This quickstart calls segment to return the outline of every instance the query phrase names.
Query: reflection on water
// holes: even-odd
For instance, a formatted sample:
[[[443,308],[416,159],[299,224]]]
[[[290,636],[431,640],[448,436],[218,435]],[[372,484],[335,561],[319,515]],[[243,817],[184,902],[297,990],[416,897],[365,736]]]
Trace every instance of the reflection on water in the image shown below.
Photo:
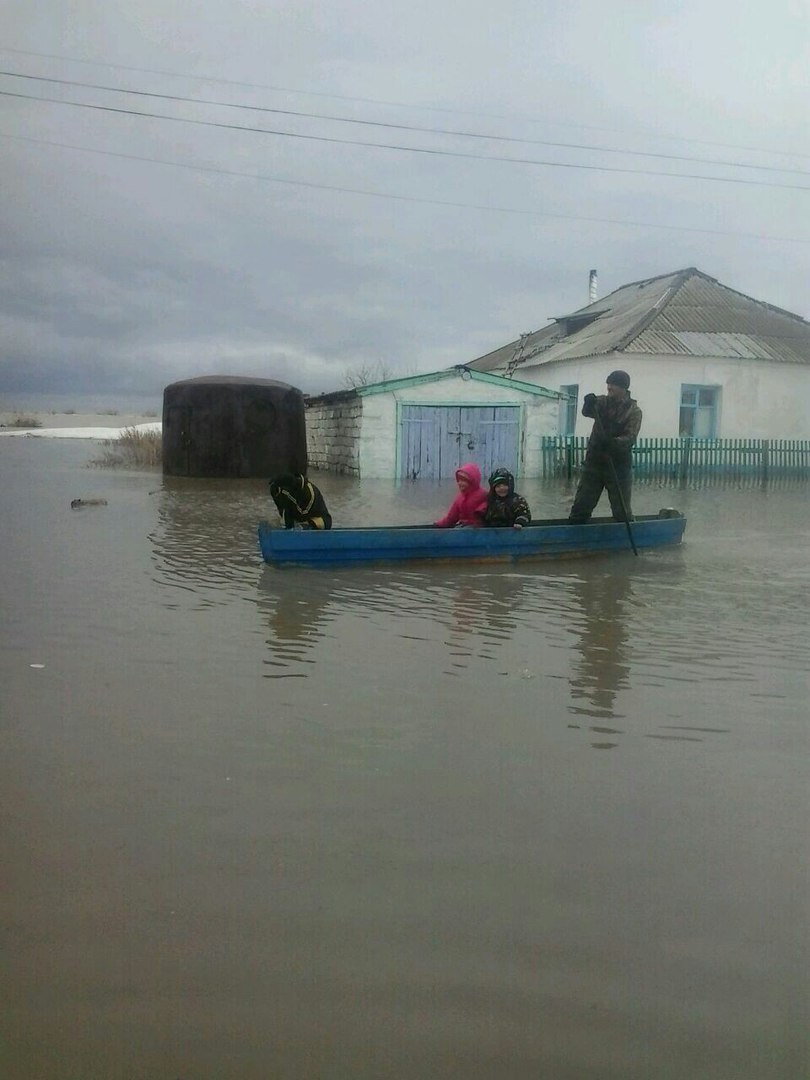
[[[325,575],[307,572],[280,581],[278,573],[265,566],[259,576],[256,601],[259,614],[266,622],[269,633],[267,643],[269,656],[264,662],[268,669],[264,676],[270,678],[305,677],[308,671],[300,665],[315,664],[314,656],[309,655],[327,633],[329,624],[336,615],[328,612],[335,598],[332,580]]]
[[[12,887],[3,897],[5,1010],[20,1080],[130,1076],[265,1079],[267,1075],[466,1080],[518,1077],[642,1080],[780,1080],[807,1075],[807,739],[810,500],[792,491],[689,490],[677,496],[690,520],[682,549],[523,566],[410,566],[281,571],[262,565],[254,529],[272,511],[263,482],[191,481],[84,471],[81,452],[8,440],[0,449],[4,619],[0,624],[3,858]],[[389,485],[318,476],[336,521],[428,521],[448,504],[451,485]],[[565,511],[571,492],[532,482],[524,490],[538,513]],[[98,515],[71,513],[65,493],[106,497]],[[677,500],[639,484],[639,513]]]
[[[157,505],[156,523],[149,535],[158,582],[170,590],[183,590],[201,606],[224,604],[242,589],[247,581],[255,577],[256,545],[250,541],[255,537],[256,522],[267,515],[266,485],[253,481],[213,480],[204,482],[164,476],[161,486],[153,494]],[[167,593],[166,606],[177,607],[181,601]]]
[[[575,578],[571,579],[571,595],[577,606],[571,618],[572,630],[577,638],[576,646],[580,656],[572,670],[570,680],[572,713],[597,719],[615,719],[614,705],[618,692],[629,685],[630,664],[627,643],[627,629],[632,601],[632,582],[626,560],[614,568],[606,568],[587,579]],[[616,734],[611,727],[592,728],[601,734]]]
[[[389,623],[391,636],[400,643],[440,641],[450,659],[445,674],[456,674],[476,659],[495,659],[495,646],[508,640],[519,621],[530,609],[534,578],[505,571],[495,573],[463,566],[451,571],[444,566],[415,569],[407,567],[324,570],[281,570],[265,567],[258,580],[257,605],[271,632],[267,643],[277,667],[290,667],[307,661],[307,655],[329,632],[330,625],[339,617],[343,620],[363,620],[376,616]]]
[[[657,694],[673,684],[751,684],[751,699],[779,700],[779,687],[761,687],[760,662],[772,651],[769,670],[804,662],[807,562],[788,560],[778,575],[752,576],[746,571],[751,542],[746,528],[760,529],[763,509],[743,500],[745,516],[713,520],[703,541],[700,522],[690,521],[685,545],[677,550],[564,562],[497,567],[412,565],[321,570],[267,567],[261,563],[255,533],[257,521],[273,512],[263,481],[205,481],[165,478],[156,492],[156,522],[149,536],[155,572],[167,608],[200,610],[241,601],[256,607],[267,649],[265,678],[307,677],[324,649],[362,631],[400,651],[426,643],[441,662],[440,674],[456,677],[493,663],[503,678],[566,679],[571,730],[584,723],[594,737],[594,747],[613,748],[633,693]],[[373,514],[382,522],[425,519],[444,498],[443,485],[358,484],[343,477],[317,477],[337,520]],[[702,738],[712,726],[672,708],[645,735],[657,739]],[[551,498],[530,492],[537,505],[559,502],[566,496],[559,489]]]

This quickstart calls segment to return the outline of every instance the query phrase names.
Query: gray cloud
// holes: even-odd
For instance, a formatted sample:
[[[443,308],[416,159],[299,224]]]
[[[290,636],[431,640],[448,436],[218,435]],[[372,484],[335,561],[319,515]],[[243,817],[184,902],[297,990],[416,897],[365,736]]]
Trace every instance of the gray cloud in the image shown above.
[[[103,155],[4,138],[0,211],[0,390],[155,394],[173,380],[214,372],[279,378],[313,392],[338,387],[347,368],[383,359],[390,370],[403,373],[466,361],[585,302],[589,267],[599,268],[601,290],[691,264],[752,295],[807,316],[808,243],[779,242],[766,237],[809,238],[807,192],[435,157],[227,131],[3,98],[0,133],[99,150]],[[0,50],[5,70],[312,112],[810,170],[810,145],[803,113],[807,86],[806,32],[799,10],[752,11],[722,2],[710,9],[652,2],[641,17],[637,5],[507,3],[496,9],[477,1],[374,6],[342,0],[319,9],[297,5],[139,4],[78,2],[70,16],[52,0],[33,6],[12,1],[6,47],[108,62],[109,69]],[[810,178],[706,165],[393,131],[142,99],[3,78],[0,89],[319,135],[499,155],[810,184]],[[137,157],[444,202],[508,207],[550,216],[526,216],[386,199],[152,164]],[[409,104],[408,108],[261,89],[259,84]],[[115,64],[257,84],[249,87],[123,69]],[[707,231],[661,230],[655,224]]]

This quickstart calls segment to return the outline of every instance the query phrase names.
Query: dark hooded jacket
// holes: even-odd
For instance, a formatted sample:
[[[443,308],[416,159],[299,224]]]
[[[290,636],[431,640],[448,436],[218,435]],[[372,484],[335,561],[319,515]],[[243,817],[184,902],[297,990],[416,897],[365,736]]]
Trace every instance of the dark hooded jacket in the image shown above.
[[[286,529],[291,529],[297,524],[309,529],[331,529],[332,519],[328,511],[322,494],[317,487],[300,474],[286,474],[270,480],[270,494],[277,508]]]
[[[583,402],[582,415],[593,418],[595,422],[587,446],[585,464],[597,466],[607,465],[609,457],[617,464],[630,466],[633,446],[638,436],[642,420],[642,412],[637,403],[627,392],[624,398],[614,399],[606,395],[586,395]]]
[[[484,518],[484,525],[491,527],[512,527],[516,525],[527,526],[532,518],[526,499],[514,491],[514,475],[508,470],[498,468],[489,476],[489,492],[486,511]],[[507,483],[509,489],[507,495],[502,498],[496,495],[494,489],[496,484]]]

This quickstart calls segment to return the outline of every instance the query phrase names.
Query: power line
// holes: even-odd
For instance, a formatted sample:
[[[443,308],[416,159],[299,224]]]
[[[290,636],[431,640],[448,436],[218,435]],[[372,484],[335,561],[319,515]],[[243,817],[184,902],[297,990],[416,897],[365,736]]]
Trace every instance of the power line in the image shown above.
[[[12,54],[64,61],[88,66],[164,76],[283,93],[422,111],[479,117],[510,122],[524,122],[546,124],[619,134],[629,134],[636,137],[664,139],[674,141],[795,158],[810,158],[810,155],[768,148],[735,144],[656,132],[648,134],[601,126],[551,120],[547,118],[492,113],[430,105],[425,105],[286,87],[218,77],[88,60],[65,55],[18,49],[0,45],[0,50]]]
[[[741,178],[719,177],[702,174],[678,173],[610,166],[593,165],[477,154],[464,152],[344,139],[211,121],[199,120],[129,109],[73,101],[0,90],[0,96],[69,106],[120,115],[128,115],[205,127],[261,134],[338,145],[344,145],[434,156],[572,170],[663,177],[677,179],[805,191],[810,191],[809,186]]]
[[[670,160],[724,167],[745,168],[759,171],[793,174],[808,177],[810,173],[803,170],[741,162],[635,150],[586,144],[522,138],[450,129],[423,127],[414,125],[391,123],[324,114],[190,97],[63,79],[0,70],[0,76],[124,94],[140,97],[191,104],[205,105],[307,119],[312,119],[413,132],[530,145],[536,145],[618,155]]]
[[[613,225],[617,226],[703,234],[790,244],[810,244],[810,238],[776,236],[648,222],[642,222],[578,215],[573,215],[482,204],[466,203],[337,186],[262,174],[257,174],[155,158],[145,156],[98,149],[0,132],[0,138],[37,145],[45,146],[211,174],[323,191],[448,208],[473,210],[518,216]]]

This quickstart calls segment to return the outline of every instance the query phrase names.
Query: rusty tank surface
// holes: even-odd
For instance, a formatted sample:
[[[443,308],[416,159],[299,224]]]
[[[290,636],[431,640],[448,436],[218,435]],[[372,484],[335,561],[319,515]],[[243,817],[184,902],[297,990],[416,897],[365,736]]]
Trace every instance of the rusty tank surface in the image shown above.
[[[254,478],[293,472],[306,472],[307,464],[304,397],[300,390],[282,382],[233,376],[205,376],[172,383],[164,389],[162,431],[163,473],[171,476]]]

